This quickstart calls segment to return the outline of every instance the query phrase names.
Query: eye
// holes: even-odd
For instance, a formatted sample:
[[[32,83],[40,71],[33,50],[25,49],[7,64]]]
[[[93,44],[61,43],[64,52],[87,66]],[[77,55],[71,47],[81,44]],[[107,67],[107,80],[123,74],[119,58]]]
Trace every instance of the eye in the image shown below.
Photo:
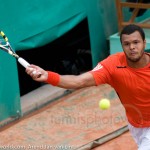
[[[128,43],[123,43],[124,46],[128,46],[130,44]]]
[[[139,43],[139,41],[135,41],[132,43],[137,44]]]

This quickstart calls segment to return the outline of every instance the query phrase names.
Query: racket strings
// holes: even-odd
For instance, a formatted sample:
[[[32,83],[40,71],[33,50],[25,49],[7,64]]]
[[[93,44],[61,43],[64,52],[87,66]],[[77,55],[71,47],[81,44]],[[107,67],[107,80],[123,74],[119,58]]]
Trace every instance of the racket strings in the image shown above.
[[[1,38],[0,40],[3,40],[3,43],[5,44],[1,44],[1,45],[9,47],[13,52],[14,52],[9,43],[8,40],[7,36],[5,35],[3,31],[0,31],[0,36],[1,34],[2,39]]]
[[[2,45],[4,47],[9,47],[8,41],[7,43],[4,39],[0,39],[0,45]]]
[[[1,32],[0,30],[0,48],[1,48],[5,51],[7,52],[14,57],[19,58],[19,57],[15,52],[10,45],[8,41],[8,39],[2,30]]]
[[[1,32],[0,30],[0,44],[5,47],[9,47],[8,39],[2,30]]]

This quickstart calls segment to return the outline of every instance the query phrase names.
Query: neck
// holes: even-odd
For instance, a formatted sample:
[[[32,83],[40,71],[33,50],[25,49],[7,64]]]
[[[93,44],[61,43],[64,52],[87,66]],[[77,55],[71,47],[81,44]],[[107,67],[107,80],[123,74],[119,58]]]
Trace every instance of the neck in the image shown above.
[[[142,68],[149,64],[150,62],[150,56],[145,53],[144,53],[142,57],[137,61],[135,62],[128,59],[127,60],[127,64],[132,68]]]

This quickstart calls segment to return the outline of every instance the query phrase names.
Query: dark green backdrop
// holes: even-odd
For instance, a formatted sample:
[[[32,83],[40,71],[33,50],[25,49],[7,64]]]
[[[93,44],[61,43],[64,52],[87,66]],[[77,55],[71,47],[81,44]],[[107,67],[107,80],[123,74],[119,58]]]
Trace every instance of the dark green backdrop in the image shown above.
[[[9,38],[9,40],[16,51],[26,50],[42,46],[49,43],[58,38],[76,26],[80,22],[87,17],[88,19],[92,57],[93,66],[97,65],[97,62],[105,58],[108,54],[107,40],[108,36],[117,31],[117,19],[116,15],[115,2],[110,0],[51,0],[0,0],[0,29],[4,31]],[[9,117],[13,116],[17,117],[20,112],[21,114],[20,97],[17,67],[16,60],[4,52],[0,51],[0,90],[0,120],[3,120]]]

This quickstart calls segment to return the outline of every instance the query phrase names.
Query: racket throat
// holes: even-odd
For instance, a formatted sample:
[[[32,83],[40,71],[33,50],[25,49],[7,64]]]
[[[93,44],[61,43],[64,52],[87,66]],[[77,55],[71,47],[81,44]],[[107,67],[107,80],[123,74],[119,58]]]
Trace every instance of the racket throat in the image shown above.
[[[18,59],[20,57],[18,55],[13,53],[12,56]]]
[[[17,54],[10,50],[8,50],[8,53],[14,57],[18,59],[19,57]]]

